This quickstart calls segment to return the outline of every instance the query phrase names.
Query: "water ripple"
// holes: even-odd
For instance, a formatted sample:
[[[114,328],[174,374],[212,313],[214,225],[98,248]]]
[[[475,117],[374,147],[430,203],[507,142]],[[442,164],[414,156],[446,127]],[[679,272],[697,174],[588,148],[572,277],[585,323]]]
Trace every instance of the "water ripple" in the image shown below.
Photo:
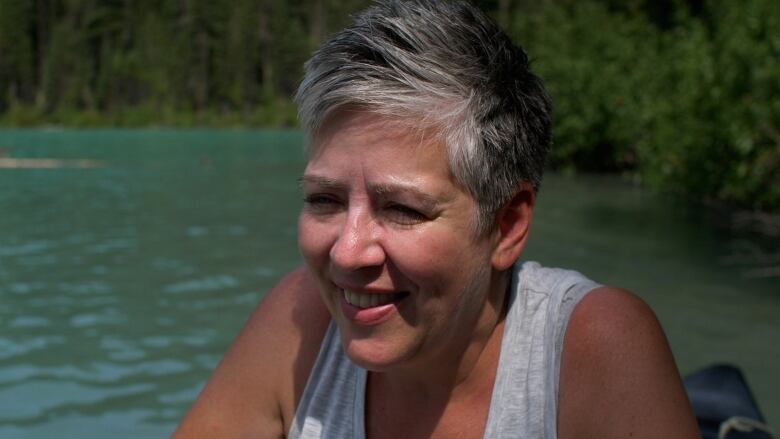
[[[55,366],[39,366],[28,364],[21,364],[0,368],[0,385],[15,383],[30,380],[39,380],[54,379],[66,381],[76,381],[89,384],[106,384],[117,383],[123,380],[139,376],[163,376],[186,372],[192,369],[191,365],[183,361],[171,359],[162,359],[135,364],[126,364],[106,362],[97,362],[82,368],[72,364],[67,364]]]
[[[51,320],[47,318],[43,317],[35,316],[18,316],[10,321],[8,325],[11,328],[37,328],[46,327],[51,325]]]
[[[16,282],[8,285],[8,289],[11,293],[16,294],[22,295],[31,293],[37,290],[44,289],[46,285],[41,282]]]
[[[16,341],[6,338],[0,338],[0,360],[2,360],[26,354],[30,352],[47,348],[55,344],[65,344],[65,337],[61,336],[38,336],[36,337],[26,337],[24,340]]]
[[[111,239],[108,239],[96,244],[90,246],[87,252],[100,254],[111,253],[115,251],[122,250],[129,248],[131,248],[136,244],[133,240],[125,238],[115,238]]]
[[[228,275],[219,275],[204,278],[184,281],[167,285],[163,288],[163,292],[176,294],[199,291],[210,291],[239,286],[239,282],[235,277]]]
[[[160,438],[169,437],[173,431],[175,423],[151,423],[147,421],[159,415],[156,411],[136,409],[138,410],[106,411],[101,413],[97,416],[87,416],[76,413],[69,413],[63,416],[54,417],[38,424],[19,426],[9,425],[0,427],[0,436],[4,439],[53,438],[64,439],[82,439],[86,437],[102,437],[109,436],[113,439]],[[177,412],[172,416],[177,418],[182,415]]]
[[[5,257],[29,255],[36,254],[50,250],[57,245],[51,241],[45,240],[39,240],[37,241],[33,241],[18,245],[12,246],[4,245],[6,246],[0,246],[0,257]]]
[[[34,381],[17,385],[0,390],[0,407],[5,407],[0,413],[0,422],[12,420],[17,422],[26,418],[34,418],[40,416],[50,409],[67,404],[89,404],[99,402],[112,397],[133,395],[153,390],[155,386],[149,383],[110,388],[90,386],[70,382],[52,381]]]
[[[125,316],[117,310],[112,308],[108,308],[98,313],[84,313],[78,314],[70,318],[69,323],[71,327],[80,328],[101,325],[117,325],[126,321],[127,320]]]
[[[199,237],[207,235],[209,233],[208,228],[199,226],[192,226],[188,228],[187,227],[186,233],[188,236],[193,237]]]
[[[158,396],[158,401],[167,404],[185,404],[195,400],[195,399],[202,389],[204,384],[200,383],[199,384],[190,388],[175,392],[165,393]]]
[[[99,344],[101,348],[109,353],[109,357],[115,360],[122,361],[127,361],[138,360],[146,357],[146,353],[143,349],[139,349],[135,344],[126,340],[116,337],[104,337]]]
[[[84,282],[73,283],[67,282],[59,283],[58,287],[61,291],[70,293],[81,294],[103,294],[110,293],[112,289],[110,284],[100,281],[86,281]]]

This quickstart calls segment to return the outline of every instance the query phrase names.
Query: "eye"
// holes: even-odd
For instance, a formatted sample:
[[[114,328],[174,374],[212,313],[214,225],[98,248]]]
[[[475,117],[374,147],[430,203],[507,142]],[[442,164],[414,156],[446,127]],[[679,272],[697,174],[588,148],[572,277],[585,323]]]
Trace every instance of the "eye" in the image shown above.
[[[390,203],[384,207],[385,216],[396,223],[404,225],[414,225],[428,220],[427,216],[415,209],[402,204]]]
[[[328,194],[315,193],[315,194],[306,195],[303,200],[306,208],[315,213],[324,214],[332,213],[338,211],[342,205],[341,201],[335,196]]]

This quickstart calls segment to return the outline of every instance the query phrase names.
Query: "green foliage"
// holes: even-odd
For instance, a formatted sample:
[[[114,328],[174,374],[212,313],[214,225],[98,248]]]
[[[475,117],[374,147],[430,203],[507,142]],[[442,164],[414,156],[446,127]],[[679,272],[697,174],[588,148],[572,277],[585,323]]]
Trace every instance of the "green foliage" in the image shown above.
[[[344,0],[339,2],[322,0],[147,0],[129,1],[107,0],[38,0],[34,2],[0,0],[0,122],[7,124],[49,123],[134,125],[138,123],[155,123],[155,116],[163,118],[156,123],[183,125],[224,121],[281,125],[291,125],[290,98],[301,76],[303,63],[325,35],[343,25],[349,13],[366,5],[368,0]]]
[[[681,2],[668,4],[668,10],[649,13],[649,4],[641,1],[615,6],[606,1],[589,1],[546,3],[516,16],[511,31],[533,56],[535,68],[546,82],[556,106],[556,142],[551,160],[553,167],[591,171],[620,171],[656,187],[703,199],[724,201],[754,209],[780,211],[780,33],[780,3],[773,0],[753,0],[742,2],[711,0],[696,10]]]
[[[550,163],[556,167],[570,167],[590,171],[610,171],[634,167],[637,159],[635,150],[637,115],[634,110],[643,93],[637,85],[642,84],[654,69],[654,29],[646,21],[612,13],[602,3],[581,1],[570,4],[556,3],[519,17],[513,28],[517,38],[531,55],[532,67],[544,79],[556,108],[555,145]]]
[[[33,65],[32,38],[27,30],[27,26],[31,19],[32,9],[29,3],[12,0],[0,0],[0,82],[3,86],[0,90],[0,114],[18,101],[31,98],[33,87]]]

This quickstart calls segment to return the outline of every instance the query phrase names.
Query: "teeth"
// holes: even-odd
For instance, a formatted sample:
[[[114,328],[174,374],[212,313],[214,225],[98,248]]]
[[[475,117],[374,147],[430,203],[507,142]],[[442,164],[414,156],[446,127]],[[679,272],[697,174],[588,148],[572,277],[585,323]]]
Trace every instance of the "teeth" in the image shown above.
[[[369,308],[387,304],[392,302],[402,295],[402,293],[376,294],[363,294],[345,290],[343,290],[344,298],[350,304],[362,308]]]

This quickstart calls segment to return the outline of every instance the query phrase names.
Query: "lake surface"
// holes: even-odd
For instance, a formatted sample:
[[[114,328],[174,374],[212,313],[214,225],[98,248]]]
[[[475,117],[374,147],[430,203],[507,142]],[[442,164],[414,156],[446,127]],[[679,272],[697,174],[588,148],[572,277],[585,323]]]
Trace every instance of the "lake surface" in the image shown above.
[[[254,306],[278,277],[301,262],[296,247],[296,219],[301,197],[296,181],[303,167],[300,133],[260,131],[116,131],[0,130],[0,154],[20,159],[60,159],[65,168],[0,169],[0,438],[168,437]],[[664,326],[682,373],[716,362],[734,363],[743,369],[770,424],[780,427],[780,275],[776,270],[780,239],[722,229],[712,217],[613,178],[548,176],[543,185],[525,258],[576,269],[598,281],[632,289],[650,303]]]

